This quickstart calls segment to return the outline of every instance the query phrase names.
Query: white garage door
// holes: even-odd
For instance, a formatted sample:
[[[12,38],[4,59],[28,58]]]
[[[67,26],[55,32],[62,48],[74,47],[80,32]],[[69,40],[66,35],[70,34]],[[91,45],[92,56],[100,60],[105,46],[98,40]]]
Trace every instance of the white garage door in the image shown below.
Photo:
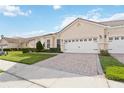
[[[65,46],[64,51],[64,52],[73,53],[98,53],[99,52],[98,47],[98,46],[97,42],[93,41],[82,41],[78,40],[80,41],[74,41],[76,42],[70,41],[71,42],[66,42],[64,46]]]
[[[124,37],[111,37],[112,40],[109,41],[108,48],[109,53],[124,53]]]

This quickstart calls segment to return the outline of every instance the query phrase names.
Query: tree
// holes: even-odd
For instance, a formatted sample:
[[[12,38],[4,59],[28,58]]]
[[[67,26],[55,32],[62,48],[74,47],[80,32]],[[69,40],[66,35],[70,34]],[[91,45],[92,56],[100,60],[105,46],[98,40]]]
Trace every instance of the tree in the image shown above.
[[[39,52],[44,49],[44,48],[41,42],[39,40],[36,44],[36,48],[38,52]]]

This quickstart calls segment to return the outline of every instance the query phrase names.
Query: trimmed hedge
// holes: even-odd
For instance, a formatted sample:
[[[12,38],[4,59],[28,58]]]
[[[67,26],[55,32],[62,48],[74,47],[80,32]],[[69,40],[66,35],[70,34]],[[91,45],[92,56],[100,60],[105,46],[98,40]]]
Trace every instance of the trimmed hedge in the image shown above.
[[[34,48],[23,48],[19,50],[22,51],[24,53],[35,52],[37,50]]]
[[[36,52],[42,52],[55,53],[62,53],[60,49],[61,48],[56,48],[44,49],[40,51],[36,51],[38,50],[35,48],[17,48],[19,49],[15,48],[6,48],[2,50],[7,51],[22,51],[23,53]]]
[[[61,52],[60,48],[50,48],[50,52],[54,52],[57,53]]]
[[[36,48],[17,48],[19,49],[15,48],[6,48],[2,50],[7,51],[22,51],[24,53],[31,52],[35,52],[36,50]]]
[[[17,48],[6,48],[4,49],[2,50],[4,51],[17,51]]]
[[[106,70],[106,76],[108,79],[120,81],[124,81],[124,67],[114,66],[110,67],[109,66]]]

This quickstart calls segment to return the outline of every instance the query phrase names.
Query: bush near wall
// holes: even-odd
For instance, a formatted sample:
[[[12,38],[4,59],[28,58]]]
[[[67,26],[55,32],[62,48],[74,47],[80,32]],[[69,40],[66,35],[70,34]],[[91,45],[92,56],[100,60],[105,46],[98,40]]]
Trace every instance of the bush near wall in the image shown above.
[[[35,52],[36,50],[36,48],[21,48],[20,51],[22,51],[24,53]]]
[[[55,53],[62,53],[60,49],[61,48],[52,48],[48,49],[45,49],[40,52],[42,52]]]
[[[19,49],[15,48],[7,48],[3,49],[3,51],[17,51]]]
[[[35,52],[36,50],[36,48],[6,48],[2,50],[7,51],[22,51],[24,53],[31,52]]]
[[[110,53],[109,55],[108,50],[100,50],[100,55],[103,56],[110,56]]]
[[[17,48],[19,49],[15,48],[6,48],[2,50],[7,51],[22,51],[24,53],[34,52],[38,52],[36,48]],[[44,49],[39,52],[42,52],[55,53],[62,53],[60,49],[61,48],[52,48],[48,49]]]
[[[61,52],[60,48],[50,48],[50,52],[54,52],[57,53]]]

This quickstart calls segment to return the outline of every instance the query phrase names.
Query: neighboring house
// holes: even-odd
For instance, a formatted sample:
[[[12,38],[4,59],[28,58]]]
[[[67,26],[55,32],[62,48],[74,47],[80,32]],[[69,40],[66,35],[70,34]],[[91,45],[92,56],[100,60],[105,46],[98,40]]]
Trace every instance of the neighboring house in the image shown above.
[[[44,45],[45,49],[54,48],[60,47],[62,52],[77,53],[99,53],[101,49],[102,50],[107,50],[111,53],[124,53],[124,20],[109,21],[103,22],[96,22],[87,20],[80,18],[78,18],[75,20],[60,31],[56,33],[49,34],[41,36],[38,36],[30,38],[25,38],[16,40],[13,42],[9,42],[9,44],[6,40],[4,41],[4,40],[1,42],[0,40],[0,46],[3,43],[3,44],[8,44],[8,47],[20,47],[35,48],[36,46],[36,44],[39,40]],[[18,43],[16,42],[22,42],[20,43],[16,44]]]
[[[12,38],[4,37],[2,34],[0,42],[0,46],[4,48],[28,48],[26,47],[31,48],[35,48],[34,44],[33,46],[30,46],[29,42],[34,41],[34,39],[26,38]]]

